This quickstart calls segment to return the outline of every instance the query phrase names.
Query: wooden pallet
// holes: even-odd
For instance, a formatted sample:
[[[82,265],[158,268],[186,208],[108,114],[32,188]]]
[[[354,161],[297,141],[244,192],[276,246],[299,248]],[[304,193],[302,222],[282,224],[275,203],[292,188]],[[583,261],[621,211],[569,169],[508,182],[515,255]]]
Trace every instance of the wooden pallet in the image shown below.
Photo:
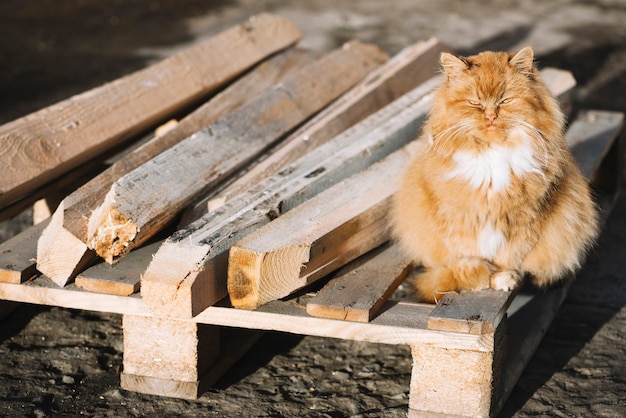
[[[93,293],[71,284],[61,288],[43,275],[22,283],[0,283],[0,299],[13,301],[123,314],[124,333],[124,371],[121,376],[121,386],[126,390],[194,400],[246,352],[263,330],[274,330],[292,333],[380,343],[409,345],[413,356],[409,403],[409,416],[493,416],[500,410],[565,297],[571,281],[545,291],[523,290],[519,293],[488,291],[447,296],[438,306],[389,300],[377,306],[378,311],[365,320],[352,321],[315,317],[307,314],[307,303],[315,296],[309,293],[268,303],[252,311],[235,309],[224,302],[209,307],[191,319],[176,319],[154,315],[137,293],[127,296]],[[609,112],[585,112],[573,123],[568,134],[572,148],[583,171],[602,193],[600,203],[605,217],[610,210],[617,190],[620,149],[619,135],[623,124],[623,114]],[[16,251],[15,262],[27,262],[28,253]]]
[[[280,291],[268,297],[245,307],[253,310],[234,309],[226,297],[225,273],[228,250],[245,243],[243,234],[272,226],[269,217],[282,221],[307,206],[327,204],[339,186],[356,191],[356,183],[373,184],[366,176],[383,165],[400,167],[409,152],[419,152],[419,142],[408,143],[424,121],[438,78],[431,78],[442,46],[434,39],[408,48],[390,60],[375,47],[352,42],[325,58],[314,59],[301,51],[274,53],[295,44],[300,34],[288,21],[263,14],[238,28],[227,32],[156,66],[0,127],[0,137],[17,140],[28,133],[32,141],[48,138],[32,128],[57,129],[55,143],[65,141],[84,137],[102,115],[76,121],[76,110],[57,121],[53,117],[72,103],[113,114],[115,120],[80,157],[69,154],[30,176],[20,176],[19,163],[14,154],[0,154],[17,175],[0,189],[0,217],[15,213],[41,197],[60,205],[51,218],[0,244],[0,316],[20,302],[122,314],[124,333],[124,368],[120,384],[126,390],[195,400],[253,345],[264,330],[410,346],[413,358],[409,403],[410,416],[494,416],[501,408],[566,295],[570,281],[547,291],[496,292],[490,291],[446,295],[436,306],[389,299],[411,270],[389,241],[382,209],[388,195],[371,208],[376,217],[357,211],[328,231],[315,231],[323,239],[324,257],[308,264],[320,268],[302,283],[282,277]],[[190,223],[188,234],[176,233],[160,245],[159,241],[126,254],[127,249],[151,238],[152,234],[124,246],[122,261],[112,266],[103,263],[86,269],[96,258],[87,236],[91,224],[85,220],[94,213],[106,189],[126,178],[144,179],[146,167],[154,167],[155,161],[170,162],[170,154],[194,155],[204,137],[218,128],[236,138],[256,138],[258,125],[268,130],[267,139],[247,160],[259,157],[246,174],[232,173],[237,167],[211,166],[192,193],[156,211],[156,218],[171,209],[169,217],[146,224],[167,226],[184,205],[201,198],[182,216],[181,225],[206,218],[216,222]],[[568,130],[568,140],[582,170],[596,188],[605,217],[619,188],[621,113],[589,111],[579,115]],[[180,122],[169,134],[159,134],[107,167],[80,169],[80,176],[98,176],[67,196],[66,186],[79,187],[75,176],[58,177],[98,154],[102,160],[122,142],[230,81],[260,61],[265,63],[251,70]],[[187,79],[178,73],[185,62],[196,62],[207,48],[213,50],[220,45],[233,64],[203,69],[212,74],[208,82],[191,84],[182,98],[178,92]],[[546,69],[541,75],[565,108],[575,82],[568,72]],[[150,87],[146,100],[100,106],[103,101],[128,96],[111,94],[130,84]],[[319,291],[283,297],[313,282],[328,280],[327,273],[356,258]],[[157,86],[150,81],[157,69],[173,70],[172,77]],[[263,158],[256,155],[294,129],[292,133]],[[376,236],[363,247],[356,245],[362,231]],[[168,248],[184,255],[177,263],[170,262]],[[167,102],[150,99],[162,89],[169,94]],[[217,189],[201,194],[210,176]],[[319,74],[341,82],[329,87]],[[233,121],[249,123],[233,133]],[[157,102],[162,106],[153,110],[142,107]],[[352,221],[362,215],[371,225]],[[331,213],[347,214],[342,205]],[[327,228],[332,222],[315,218]],[[231,228],[213,230],[216,223]],[[125,117],[131,108],[137,118]],[[192,234],[198,245],[192,253]],[[157,183],[154,196],[162,194]],[[277,276],[266,279],[273,286]],[[331,236],[340,229],[344,235]]]

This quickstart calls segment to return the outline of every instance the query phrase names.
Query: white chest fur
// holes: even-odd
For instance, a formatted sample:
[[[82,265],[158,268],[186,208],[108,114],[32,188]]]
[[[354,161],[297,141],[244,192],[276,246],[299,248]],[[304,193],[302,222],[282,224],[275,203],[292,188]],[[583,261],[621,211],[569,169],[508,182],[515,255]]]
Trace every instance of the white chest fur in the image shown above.
[[[453,154],[454,168],[446,175],[447,179],[460,179],[468,182],[471,187],[475,189],[486,187],[495,192],[504,190],[511,184],[512,176],[520,178],[529,173],[541,173],[539,163],[536,159],[532,148],[526,140],[519,145],[512,147],[493,145],[481,153],[459,150]]]

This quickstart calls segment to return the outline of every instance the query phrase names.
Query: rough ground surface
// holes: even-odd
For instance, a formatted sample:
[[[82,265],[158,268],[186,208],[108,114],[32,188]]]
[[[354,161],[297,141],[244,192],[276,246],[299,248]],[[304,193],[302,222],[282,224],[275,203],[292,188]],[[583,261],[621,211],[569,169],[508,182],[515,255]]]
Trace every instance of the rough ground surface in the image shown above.
[[[626,3],[620,0],[586,1],[495,0],[443,1],[410,0],[256,1],[145,0],[123,1],[41,0],[37,2],[6,0],[0,4],[0,56],[0,122],[7,121],[142,67],[201,37],[205,37],[264,9],[292,18],[305,34],[303,45],[320,50],[330,49],[353,37],[377,44],[391,54],[416,41],[435,35],[459,51],[468,53],[484,49],[514,49],[530,43],[536,50],[539,63],[571,70],[578,80],[576,107],[626,110]],[[118,315],[24,305],[0,323],[0,416],[229,416],[400,417],[406,415],[411,358],[408,348],[275,333],[267,334],[235,368],[196,402],[130,393],[119,389],[119,373],[122,362],[122,331]],[[626,199],[620,199],[599,244],[573,286],[568,297],[505,407],[502,416],[626,417]],[[3,240],[28,224],[29,213],[0,225],[0,236]]]

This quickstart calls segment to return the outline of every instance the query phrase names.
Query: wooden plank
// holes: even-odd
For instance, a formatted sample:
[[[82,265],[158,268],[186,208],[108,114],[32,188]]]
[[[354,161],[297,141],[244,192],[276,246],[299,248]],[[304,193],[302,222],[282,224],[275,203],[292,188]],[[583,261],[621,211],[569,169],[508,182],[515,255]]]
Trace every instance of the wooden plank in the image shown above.
[[[86,290],[94,292],[105,293],[124,296],[132,294],[139,291],[140,285],[140,276],[143,274],[162,241],[159,241],[134,250],[134,257],[126,258],[122,259],[119,263],[112,265],[102,262],[87,269],[77,276],[75,282],[77,286]]]
[[[321,278],[359,256],[386,242],[391,237],[387,217],[392,196],[397,189],[396,180],[407,165],[412,155],[409,149],[418,147],[405,147],[363,171],[333,186],[243,238],[230,248],[228,263],[228,293],[233,307],[241,309],[254,309],[270,301],[282,298]]]
[[[11,283],[21,283],[31,278],[37,274],[36,265],[36,242],[40,235],[42,230],[47,226],[48,221],[44,221],[29,228],[0,244],[0,282]]]
[[[9,123],[1,128],[0,164],[5,168],[0,183],[0,205],[5,205],[110,148],[124,141],[164,119],[177,110],[197,100],[269,55],[298,41],[301,34],[287,18],[262,13],[242,24],[226,30],[204,41],[149,67],[46,108]]]
[[[379,68],[373,71],[360,83],[332,104],[271,151],[269,156],[254,166],[246,173],[222,190],[217,190],[184,213],[182,224],[187,224],[220,206],[226,201],[249,189],[263,179],[283,169],[298,158],[355,124],[432,77],[441,52],[446,49],[435,37],[423,42],[419,42],[404,49]]]
[[[134,151],[120,158],[106,170],[66,197],[61,203],[53,215],[52,225],[44,231],[38,248],[37,261],[39,270],[62,286],[73,278],[81,270],[76,266],[88,264],[84,260],[95,261],[96,256],[87,246],[87,230],[89,217],[105,197],[107,192],[116,180],[162,152],[241,106],[253,96],[269,88],[281,79],[287,73],[311,62],[313,58],[312,54],[301,50],[291,49],[264,62],[236,81],[203,105],[177,123],[175,127],[155,137]]]
[[[513,291],[507,292],[488,290],[477,292],[464,292],[460,294],[446,294],[436,306],[429,319],[429,328],[434,329],[448,331],[474,333],[492,333],[504,316],[513,299],[519,290],[519,287]],[[574,157],[585,177],[592,180],[602,161],[623,128],[624,116],[618,112],[594,111],[581,112],[571,125],[566,134],[566,139],[572,150]]]
[[[227,295],[226,275],[227,251],[232,244],[254,230],[342,179],[363,169],[413,139],[425,118],[432,99],[432,91],[439,83],[439,78],[433,78],[341,134],[312,151],[292,164],[286,169],[268,178],[215,211],[209,213],[194,223],[170,236],[159,250],[142,278],[141,291],[143,298],[154,312],[164,316],[190,318]]]
[[[412,268],[412,262],[405,258],[396,245],[386,245],[362,257],[349,264],[343,269],[311,299],[307,302],[306,309],[308,314],[313,316],[363,322],[369,322],[378,312],[385,302],[399,285],[405,280]]]
[[[288,76],[277,86],[257,96],[238,109],[133,170],[115,182],[102,202],[90,217],[88,225],[88,244],[106,261],[111,263],[148,239],[176,217],[185,206],[248,163],[257,155],[362,79],[373,68],[387,58],[377,47],[354,41]]]

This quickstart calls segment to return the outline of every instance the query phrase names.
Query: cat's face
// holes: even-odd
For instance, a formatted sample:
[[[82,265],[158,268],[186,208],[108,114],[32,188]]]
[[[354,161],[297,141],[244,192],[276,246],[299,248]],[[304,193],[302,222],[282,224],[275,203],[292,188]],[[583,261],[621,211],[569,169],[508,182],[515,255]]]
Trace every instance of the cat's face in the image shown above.
[[[434,123],[434,135],[453,136],[456,146],[462,146],[462,142],[469,146],[493,143],[504,144],[516,141],[518,136],[537,136],[545,123],[545,104],[542,96],[546,93],[538,87],[537,75],[533,67],[533,53],[531,48],[525,48],[513,55],[503,52],[486,52],[463,59],[443,52],[441,62],[447,77],[433,109]]]

